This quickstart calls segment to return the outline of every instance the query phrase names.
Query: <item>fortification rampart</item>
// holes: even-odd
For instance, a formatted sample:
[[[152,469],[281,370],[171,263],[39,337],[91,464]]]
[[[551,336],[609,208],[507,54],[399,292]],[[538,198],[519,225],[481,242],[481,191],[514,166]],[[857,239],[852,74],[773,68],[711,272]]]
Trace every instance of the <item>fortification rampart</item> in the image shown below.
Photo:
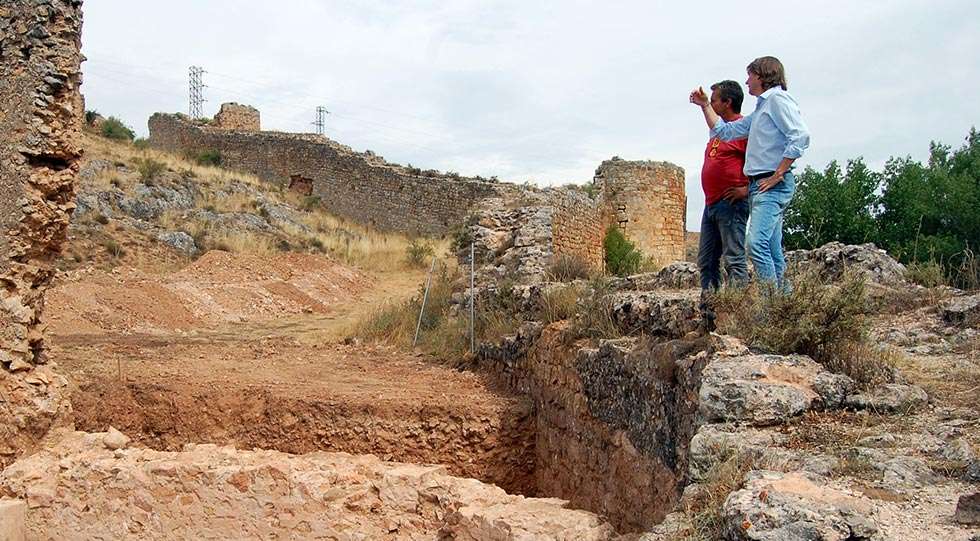
[[[488,198],[517,192],[517,186],[433,172],[425,172],[389,163],[371,153],[359,153],[321,136],[308,134],[236,131],[197,126],[177,116],[157,113],[149,119],[150,140],[152,147],[173,152],[191,152],[218,151],[224,166],[253,174],[266,181],[280,185],[309,185],[311,194],[318,197],[326,210],[336,215],[383,230],[432,235],[443,234],[461,223],[475,202]]]

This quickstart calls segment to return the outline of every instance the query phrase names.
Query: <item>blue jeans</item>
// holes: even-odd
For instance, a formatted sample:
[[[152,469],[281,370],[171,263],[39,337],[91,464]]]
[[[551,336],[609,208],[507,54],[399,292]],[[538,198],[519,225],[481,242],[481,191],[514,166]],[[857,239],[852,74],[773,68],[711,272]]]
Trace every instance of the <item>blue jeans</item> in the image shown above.
[[[758,181],[751,181],[749,187],[750,218],[747,236],[748,254],[754,269],[756,279],[761,282],[776,285],[782,288],[787,287],[784,277],[786,265],[782,245],[782,229],[784,213],[795,192],[795,177],[792,172],[787,172],[782,181],[766,192],[758,193]]]
[[[733,204],[725,200],[720,200],[704,208],[701,226],[698,260],[702,290],[718,289],[722,281],[722,260],[728,283],[744,284],[748,279],[745,250],[746,223],[749,215],[748,200],[740,200]]]

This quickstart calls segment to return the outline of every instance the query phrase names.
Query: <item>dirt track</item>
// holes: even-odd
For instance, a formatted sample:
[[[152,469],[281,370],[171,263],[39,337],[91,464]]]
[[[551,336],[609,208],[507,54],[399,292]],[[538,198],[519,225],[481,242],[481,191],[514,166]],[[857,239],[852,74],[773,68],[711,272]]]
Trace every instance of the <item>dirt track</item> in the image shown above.
[[[52,319],[51,356],[73,381],[76,424],[82,430],[104,430],[110,424],[152,448],[174,450],[192,442],[233,444],[241,448],[261,447],[295,453],[328,450],[367,454],[398,461],[448,464],[454,474],[490,481],[511,492],[534,494],[533,420],[527,402],[494,390],[478,375],[451,370],[419,356],[380,346],[348,346],[337,341],[352,318],[384,300],[413,293],[421,277],[408,272],[373,280],[313,256],[289,266],[285,274],[251,259],[246,265],[227,254],[202,258],[195,268],[154,279],[125,271],[114,274],[96,273],[62,285],[52,292],[48,315]],[[284,292],[327,291],[338,302],[325,302],[326,295],[280,295]],[[187,283],[193,271],[193,287],[173,288],[173,284]],[[239,299],[259,299],[249,304]]]

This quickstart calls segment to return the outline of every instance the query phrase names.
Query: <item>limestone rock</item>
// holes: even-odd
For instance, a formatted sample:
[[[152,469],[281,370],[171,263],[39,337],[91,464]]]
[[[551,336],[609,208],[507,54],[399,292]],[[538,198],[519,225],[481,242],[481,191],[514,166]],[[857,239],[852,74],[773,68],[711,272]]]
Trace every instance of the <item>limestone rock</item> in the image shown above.
[[[726,539],[737,541],[781,541],[800,540],[843,541],[867,541],[880,539],[875,525],[867,517],[871,510],[868,502],[827,486],[819,479],[803,472],[781,473],[766,471],[749,472],[744,488],[730,494],[723,505]]]
[[[611,281],[611,287],[618,290],[648,291],[658,289],[687,289],[700,287],[700,274],[696,264],[684,261],[678,261],[670,264],[656,272],[638,274],[622,278],[617,278]]]
[[[847,407],[857,409],[866,409],[879,412],[898,413],[906,413],[927,402],[928,396],[924,390],[918,386],[894,383],[879,386],[869,391],[847,396],[843,403]]]
[[[719,357],[708,363],[702,374],[702,383],[699,393],[700,405],[698,410],[706,422],[744,421],[757,425],[769,425],[781,422],[810,410],[837,407],[844,390],[854,389],[854,382],[845,376],[829,373],[808,357],[796,355],[787,356],[771,355],[745,355],[733,357]]]
[[[644,291],[642,292],[621,292],[612,294],[611,302],[613,319],[617,326],[626,334],[635,334],[641,332],[651,335],[672,338],[678,338],[698,328],[700,324],[700,314],[698,310],[698,297],[696,292],[678,292]]]
[[[163,232],[158,234],[156,238],[165,244],[174,248],[184,254],[190,256],[197,252],[198,248],[193,237],[182,231],[177,231],[173,232]]]
[[[873,244],[847,245],[837,242],[831,242],[813,250],[799,250],[787,252],[786,256],[788,271],[796,274],[814,272],[826,280],[838,280],[848,270],[862,274],[869,283],[891,287],[903,286],[907,284],[905,277],[905,267]]]
[[[941,310],[943,319],[947,324],[965,327],[975,327],[980,326],[980,294],[975,294],[970,296],[956,297],[948,301],[942,305]]]
[[[77,538],[150,539],[256,538],[301,539],[316,537],[347,539],[573,539],[606,540],[615,536],[611,526],[590,512],[567,509],[564,500],[515,497],[498,488],[475,480],[448,476],[444,467],[384,462],[371,455],[319,452],[304,455],[189,444],[180,452],[164,452],[140,448],[112,451],[104,446],[105,435],[76,432],[0,472],[0,493],[25,499],[31,509],[27,519],[28,538],[63,538],[67,531]]]
[[[960,496],[955,510],[954,520],[962,524],[971,525],[975,526],[980,525],[980,493]]]
[[[130,443],[130,438],[115,428],[110,426],[108,431],[104,434],[103,443],[107,449],[114,450],[125,448]]]

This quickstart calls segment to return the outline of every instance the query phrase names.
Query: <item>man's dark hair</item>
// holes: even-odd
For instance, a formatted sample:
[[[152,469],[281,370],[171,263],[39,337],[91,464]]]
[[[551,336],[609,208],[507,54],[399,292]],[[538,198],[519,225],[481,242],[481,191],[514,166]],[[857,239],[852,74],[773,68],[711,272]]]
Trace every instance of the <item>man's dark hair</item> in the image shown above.
[[[741,106],[744,98],[744,95],[740,84],[732,80],[725,80],[710,86],[711,90],[719,90],[719,99],[730,101],[733,112],[740,113]]]

